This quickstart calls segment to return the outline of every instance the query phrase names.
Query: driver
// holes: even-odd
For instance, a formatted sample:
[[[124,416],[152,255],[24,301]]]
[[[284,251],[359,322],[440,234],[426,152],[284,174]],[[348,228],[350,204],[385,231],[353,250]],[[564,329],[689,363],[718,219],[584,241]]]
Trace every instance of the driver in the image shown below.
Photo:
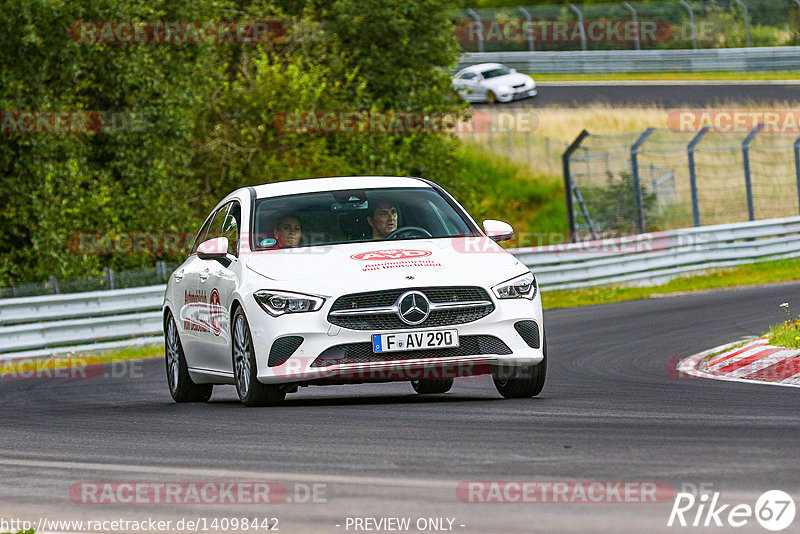
[[[385,239],[398,228],[398,213],[395,205],[387,200],[376,204],[371,216],[367,216],[367,221],[371,228],[374,240],[381,240]]]
[[[301,223],[297,217],[293,215],[286,215],[280,219],[274,230],[274,234],[277,241],[278,246],[282,248],[291,248],[299,246],[302,233]]]

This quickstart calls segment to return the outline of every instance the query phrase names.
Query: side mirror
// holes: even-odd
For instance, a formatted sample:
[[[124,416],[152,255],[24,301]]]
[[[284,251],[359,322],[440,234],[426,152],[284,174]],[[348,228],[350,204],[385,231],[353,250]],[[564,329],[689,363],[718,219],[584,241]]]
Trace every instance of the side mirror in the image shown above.
[[[496,220],[485,220],[483,223],[483,227],[486,234],[489,238],[496,242],[508,241],[514,236],[514,231],[511,225],[502,221]]]
[[[512,73],[516,73],[518,72],[517,69],[512,68],[510,71]]]
[[[219,261],[224,264],[230,264],[230,260],[228,257],[229,240],[225,237],[218,237],[205,241],[198,246],[197,251],[198,257],[203,260],[214,260]]]

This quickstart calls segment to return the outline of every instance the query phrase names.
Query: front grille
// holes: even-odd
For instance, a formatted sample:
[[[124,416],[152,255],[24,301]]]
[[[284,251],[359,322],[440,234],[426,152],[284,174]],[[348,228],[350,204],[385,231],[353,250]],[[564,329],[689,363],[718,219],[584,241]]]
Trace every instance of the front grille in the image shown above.
[[[515,85],[513,86],[516,90],[517,89],[525,87],[526,84],[524,83],[522,84]]]
[[[494,309],[494,303],[483,307],[473,308],[432,310],[429,316],[422,324],[408,325],[400,320],[395,314],[373,315],[356,315],[342,316],[328,315],[328,321],[336,326],[356,330],[388,330],[444,326],[469,323],[480,319],[490,314]],[[352,294],[341,297],[334,302],[331,308],[331,312],[361,308],[384,307],[392,306],[403,293],[413,290],[422,291],[433,304],[485,301],[491,303],[491,299],[485,290],[479,287],[438,287],[436,288],[407,288]]]
[[[334,346],[327,349],[313,362],[311,367],[324,367],[341,364],[401,361],[415,359],[436,358],[493,354],[500,355],[506,355],[512,352],[506,344],[497,337],[485,335],[476,335],[474,336],[461,336],[460,341],[460,346],[456,348],[380,353],[373,353],[371,342],[354,343]]]
[[[303,338],[299,336],[286,336],[275,340],[271,348],[268,360],[268,367],[276,367],[284,364],[299,347],[303,343]]]
[[[514,324],[514,327],[526,343],[531,347],[536,349],[540,348],[540,337],[538,324],[532,320],[528,320],[526,321],[519,321]]]

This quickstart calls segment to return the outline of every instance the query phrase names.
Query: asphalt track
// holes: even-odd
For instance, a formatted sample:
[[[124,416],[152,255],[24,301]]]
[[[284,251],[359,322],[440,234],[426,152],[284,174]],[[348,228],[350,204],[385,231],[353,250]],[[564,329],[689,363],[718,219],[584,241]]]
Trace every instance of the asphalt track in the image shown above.
[[[761,83],[719,83],[697,82],[674,83],[666,82],[602,82],[564,83],[550,82],[537,84],[539,91],[538,96],[503,105],[506,106],[581,106],[601,103],[616,106],[647,106],[652,105],[671,108],[686,106],[718,106],[732,103],[769,104],[781,103],[794,104],[800,102],[800,86],[799,82]],[[475,107],[483,107],[487,104],[479,104]]]
[[[677,492],[686,484],[712,484],[724,502],[753,504],[766,489],[781,489],[800,499],[800,468],[796,462],[800,428],[796,389],[677,377],[669,370],[674,359],[762,331],[771,323],[782,321],[781,301],[799,302],[800,284],[795,283],[667,297],[642,301],[545,312],[550,352],[548,381],[539,399],[502,400],[487,377],[459,380],[449,395],[417,397],[407,383],[306,388],[290,396],[285,407],[250,409],[240,406],[231,386],[217,388],[210,404],[178,406],[169,399],[161,360],[144,361],[141,376],[84,380],[0,380],[0,517],[31,519],[168,519],[241,516],[278,517],[281,532],[345,533],[346,517],[455,517],[453,531],[467,533],[518,532],[675,532],[665,527],[673,501],[656,504],[468,504],[456,498],[457,483],[470,480],[581,481],[666,481]],[[68,489],[77,482],[131,482],[246,481],[281,481],[292,493],[298,484],[325,483],[326,503],[287,503],[272,505],[97,505],[72,503]],[[754,520],[739,532],[764,532]]]

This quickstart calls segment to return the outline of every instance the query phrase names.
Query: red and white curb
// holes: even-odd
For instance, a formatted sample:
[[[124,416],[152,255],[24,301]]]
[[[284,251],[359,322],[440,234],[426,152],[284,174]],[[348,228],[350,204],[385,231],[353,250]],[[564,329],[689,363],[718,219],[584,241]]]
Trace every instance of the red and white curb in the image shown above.
[[[771,346],[765,338],[759,338],[743,344],[737,343],[722,346],[682,359],[678,365],[678,373],[710,379],[796,387],[800,387],[800,349],[793,349]]]

